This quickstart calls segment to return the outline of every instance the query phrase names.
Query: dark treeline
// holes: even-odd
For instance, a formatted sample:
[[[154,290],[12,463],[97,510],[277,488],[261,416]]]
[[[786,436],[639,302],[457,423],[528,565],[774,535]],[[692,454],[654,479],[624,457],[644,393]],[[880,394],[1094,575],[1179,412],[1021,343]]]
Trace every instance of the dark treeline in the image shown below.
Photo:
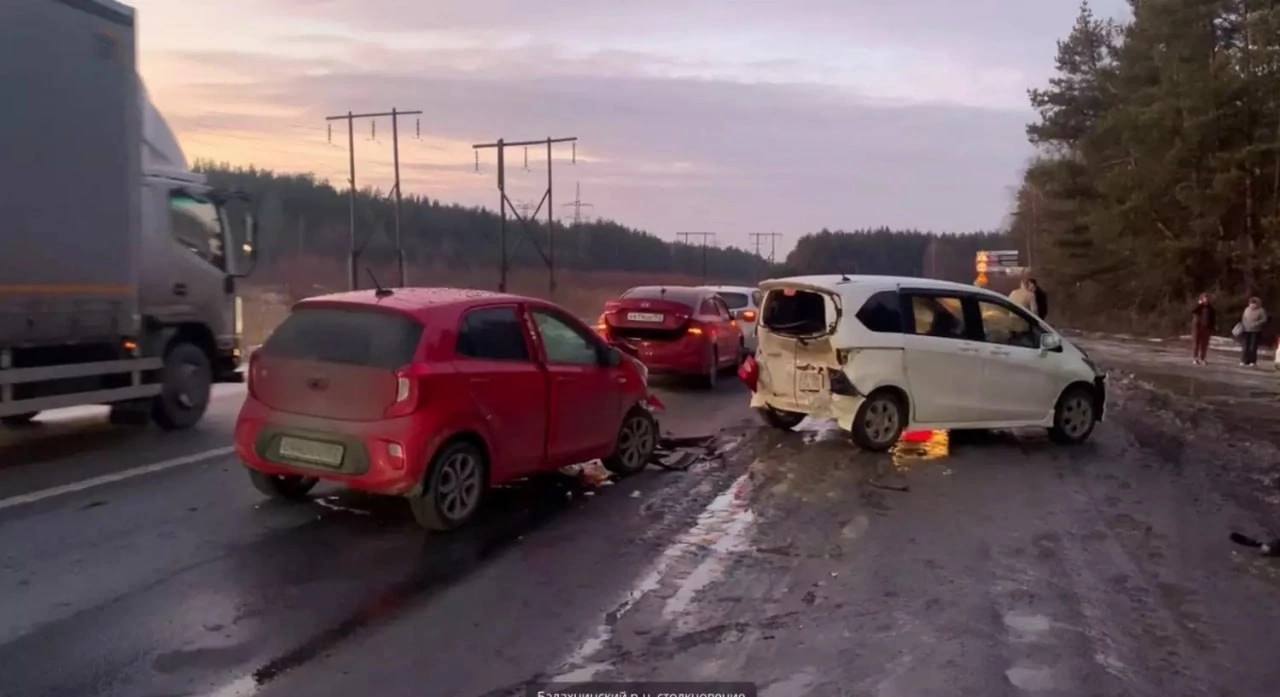
[[[258,208],[260,264],[269,270],[279,268],[284,261],[307,257],[345,260],[349,246],[349,196],[309,174],[283,174],[252,168],[238,168],[201,161],[196,166],[216,187],[241,190],[251,195]],[[407,261],[411,266],[463,268],[497,268],[500,258],[500,228],[498,215],[491,211],[448,204],[411,194],[402,203],[401,233]],[[557,268],[673,273],[701,277],[704,252],[700,246],[668,242],[650,234],[609,221],[595,221],[574,226],[557,223],[555,231],[555,256]],[[358,244],[365,244],[361,259],[369,264],[386,264],[393,256],[394,205],[381,191],[359,191],[356,205]],[[706,253],[707,277],[723,281],[751,281],[764,272],[764,260],[739,248],[707,248]],[[513,217],[508,222],[508,251],[512,267],[534,267],[543,263],[537,247],[547,252],[546,221],[534,226],[530,236]]]
[[[784,271],[788,273],[851,273],[927,277],[970,283],[975,280],[975,256],[978,251],[1009,248],[1009,237],[1003,233],[937,234],[912,230],[902,231],[880,228],[847,232],[823,230],[800,239],[786,261]]]
[[[973,258],[978,249],[1000,248],[1009,244],[1003,235],[988,233],[949,235],[882,229],[849,232],[825,230],[802,237],[784,263],[772,265],[754,254],[732,247],[706,249],[707,278],[713,281],[750,283],[767,276],[820,273],[855,273],[937,277],[966,282],[974,279]],[[263,170],[200,162],[197,166],[217,187],[250,193],[260,216],[259,261],[268,279],[300,259],[324,259],[345,262],[349,244],[349,206],[347,194],[308,174],[281,174]],[[402,201],[402,237],[409,266],[460,269],[494,269],[499,264],[499,217],[492,211],[446,204],[418,196],[409,196]],[[559,268],[701,276],[704,250],[700,246],[668,242],[608,220],[556,227],[555,256]],[[393,204],[379,191],[362,191],[357,196],[357,223],[362,263],[385,271],[392,260]],[[540,268],[542,261],[533,242],[514,219],[508,221],[508,250],[512,267]],[[546,223],[534,227],[536,243],[546,249]]]
[[[1131,0],[1132,19],[1124,24],[1098,19],[1085,3],[1070,34],[1058,44],[1057,74],[1045,89],[1032,90],[1029,99],[1040,115],[1027,132],[1042,154],[1026,174],[1018,196],[1012,230],[1025,249],[1029,244],[1037,274],[1070,293],[1070,301],[1059,305],[1074,318],[1091,318],[1148,329],[1176,329],[1186,322],[1187,302],[1202,290],[1218,293],[1222,309],[1237,310],[1248,293],[1268,297],[1274,311],[1280,287],[1274,279],[1280,256],[1280,40],[1280,4],[1273,0]]]

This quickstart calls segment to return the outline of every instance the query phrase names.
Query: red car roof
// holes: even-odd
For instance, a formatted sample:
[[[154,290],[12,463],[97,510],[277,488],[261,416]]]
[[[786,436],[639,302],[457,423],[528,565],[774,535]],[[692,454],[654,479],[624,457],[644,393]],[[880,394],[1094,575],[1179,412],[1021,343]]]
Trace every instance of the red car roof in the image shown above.
[[[474,289],[438,288],[420,288],[412,287],[391,289],[391,294],[381,298],[377,297],[373,289],[353,291],[310,297],[300,301],[294,307],[343,305],[350,306],[371,306],[389,309],[418,316],[422,311],[432,308],[461,305],[504,299],[519,302],[533,302],[537,299]]]

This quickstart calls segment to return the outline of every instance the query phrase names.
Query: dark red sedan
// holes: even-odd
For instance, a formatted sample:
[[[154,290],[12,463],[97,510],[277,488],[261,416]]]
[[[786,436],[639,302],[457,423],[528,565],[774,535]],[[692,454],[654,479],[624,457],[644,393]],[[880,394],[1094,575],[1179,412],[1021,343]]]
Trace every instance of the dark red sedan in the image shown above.
[[[610,342],[620,346],[640,359],[653,374],[661,373],[698,376],[707,387],[714,387],[721,373],[738,365],[745,352],[743,334],[724,301],[711,289],[670,286],[646,286],[629,289],[617,300],[607,302],[596,330]]]
[[[321,479],[376,493],[407,497],[417,520],[428,529],[450,529],[473,517],[490,486],[601,457],[611,471],[625,475],[645,467],[658,435],[643,365],[602,341],[590,328],[559,307],[536,299],[478,291],[445,289],[400,289],[346,293],[303,300],[250,361],[248,395],[236,424],[236,447],[256,488],[273,497],[302,498]]]

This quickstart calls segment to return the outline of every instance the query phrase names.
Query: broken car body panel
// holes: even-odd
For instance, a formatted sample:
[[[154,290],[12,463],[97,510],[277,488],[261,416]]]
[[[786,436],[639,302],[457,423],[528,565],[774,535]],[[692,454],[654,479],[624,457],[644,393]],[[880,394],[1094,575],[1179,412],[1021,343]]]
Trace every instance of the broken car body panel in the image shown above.
[[[762,282],[765,294],[758,331],[757,380],[750,405],[837,421],[842,428],[849,429],[868,394],[889,387],[907,396],[909,426],[924,428],[1053,427],[1058,396],[1073,384],[1094,388],[1096,420],[1106,408],[1102,375],[1080,350],[1065,340],[1047,342],[1050,347],[1040,347],[1038,336],[1058,336],[1050,326],[1029,315],[1018,313],[1004,297],[975,287],[933,280],[874,276],[811,276]],[[951,325],[935,333],[927,311],[946,306],[955,313]],[[1016,324],[1022,344],[1011,341],[1010,324]]]

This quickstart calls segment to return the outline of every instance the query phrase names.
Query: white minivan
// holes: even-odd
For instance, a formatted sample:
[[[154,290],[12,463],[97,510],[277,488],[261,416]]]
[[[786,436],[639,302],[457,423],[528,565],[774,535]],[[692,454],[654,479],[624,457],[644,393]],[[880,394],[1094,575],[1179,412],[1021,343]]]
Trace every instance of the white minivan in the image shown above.
[[[949,282],[903,277],[836,275],[787,278],[762,282],[764,297],[758,326],[755,382],[751,404],[770,425],[790,430],[807,416],[835,420],[866,450],[886,450],[896,443],[904,429],[973,429],[1044,427],[1060,442],[1079,443],[1087,439],[1105,408],[1105,376],[1085,353],[1046,324],[1000,295],[980,288]]]

